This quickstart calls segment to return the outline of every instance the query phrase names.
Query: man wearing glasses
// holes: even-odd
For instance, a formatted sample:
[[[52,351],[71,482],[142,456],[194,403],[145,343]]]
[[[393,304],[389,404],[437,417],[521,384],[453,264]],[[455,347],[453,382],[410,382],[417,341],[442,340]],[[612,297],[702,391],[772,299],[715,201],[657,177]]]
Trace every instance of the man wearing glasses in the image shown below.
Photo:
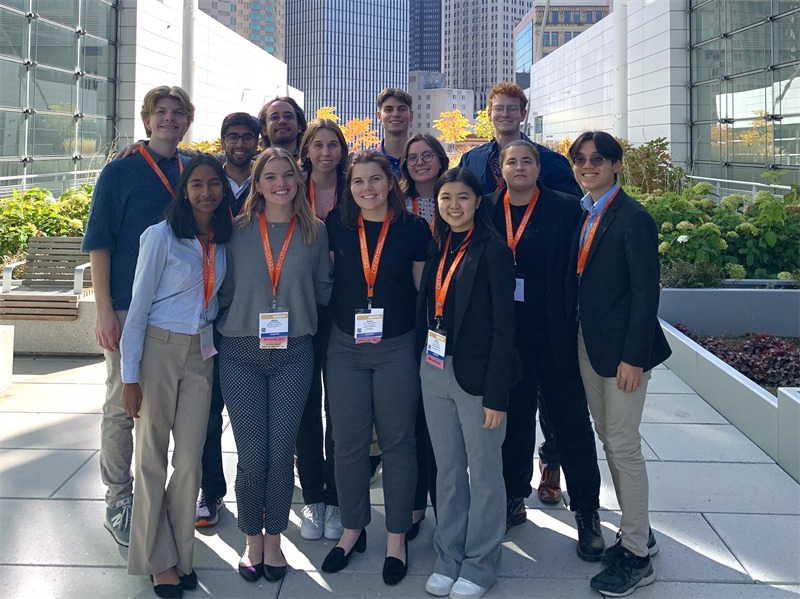
[[[487,108],[489,121],[495,126],[495,138],[488,143],[473,149],[463,155],[458,166],[472,171],[480,180],[483,193],[487,195],[505,187],[502,176],[499,153],[510,141],[522,139],[534,143],[520,131],[520,125],[526,114],[527,99],[524,92],[518,85],[508,82],[501,82],[493,87],[489,94]],[[544,146],[533,143],[539,153],[541,164],[539,180],[548,188],[579,197],[583,195],[576,181],[566,158]]]
[[[258,117],[261,127],[261,147],[280,147],[297,157],[301,139],[307,128],[307,121],[304,113],[295,100],[289,96],[275,98],[266,104],[259,113]]]
[[[223,121],[221,131],[221,138],[225,159],[223,167],[228,177],[234,197],[234,201],[231,209],[234,216],[238,215],[248,195],[251,185],[251,173],[252,161],[256,154],[257,144],[261,126],[258,119],[247,113],[239,112],[228,115]]]

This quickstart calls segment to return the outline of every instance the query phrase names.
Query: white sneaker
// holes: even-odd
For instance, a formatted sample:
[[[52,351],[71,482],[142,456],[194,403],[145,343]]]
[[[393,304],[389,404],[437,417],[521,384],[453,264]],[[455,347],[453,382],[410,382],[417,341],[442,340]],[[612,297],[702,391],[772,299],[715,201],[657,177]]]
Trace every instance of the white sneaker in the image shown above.
[[[339,540],[343,534],[343,528],[340,517],[340,507],[328,505],[325,510],[324,521],[324,535],[326,539],[333,540]]]
[[[325,502],[304,505],[301,513],[302,517],[301,528],[300,533],[302,538],[308,540],[315,540],[319,539],[323,536],[324,526],[323,520],[326,510]]]
[[[432,573],[426,583],[426,591],[430,594],[443,597],[449,595],[456,580],[438,573]]]
[[[460,577],[454,584],[450,592],[450,599],[480,599],[488,589],[480,586],[472,582]]]

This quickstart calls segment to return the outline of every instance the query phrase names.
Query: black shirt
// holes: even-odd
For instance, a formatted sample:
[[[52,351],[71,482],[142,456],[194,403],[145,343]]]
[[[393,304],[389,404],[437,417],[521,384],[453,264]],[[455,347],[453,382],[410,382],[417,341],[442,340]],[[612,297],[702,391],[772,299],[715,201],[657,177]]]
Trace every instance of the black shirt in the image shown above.
[[[389,226],[374,285],[373,308],[384,308],[383,338],[399,337],[415,328],[415,309],[417,293],[413,279],[412,262],[425,262],[431,235],[427,224],[422,218],[407,213],[405,220],[399,220]],[[340,212],[337,207],[328,216],[326,223],[329,239],[329,248],[334,254],[334,285],[329,306],[334,322],[339,329],[349,335],[353,335],[355,311],[367,309],[367,286],[362,263],[358,230],[345,227],[341,222]],[[364,221],[369,258],[371,264],[383,222]]]
[[[541,199],[535,206],[525,230],[516,247],[516,277],[524,279],[524,302],[515,302],[517,326],[531,332],[545,332],[547,327],[546,322],[547,307],[546,302],[546,259],[543,226],[543,209]],[[507,239],[504,206],[502,196],[495,212],[494,224],[504,239]],[[510,206],[512,225],[512,235],[516,233],[520,223],[528,206]]]
[[[446,348],[445,355],[453,355],[454,336],[450,333],[454,332],[455,318],[455,303],[456,287],[455,282],[458,275],[463,266],[463,258],[453,275],[444,304],[441,325],[440,329],[447,333]],[[421,284],[428,284],[428,321],[431,329],[436,327],[435,311],[436,307],[436,283],[440,254],[430,271],[428,281]],[[458,254],[464,240],[468,232],[459,233],[453,232],[451,238],[449,247],[445,249],[446,257],[441,280],[443,285],[451,266]]]

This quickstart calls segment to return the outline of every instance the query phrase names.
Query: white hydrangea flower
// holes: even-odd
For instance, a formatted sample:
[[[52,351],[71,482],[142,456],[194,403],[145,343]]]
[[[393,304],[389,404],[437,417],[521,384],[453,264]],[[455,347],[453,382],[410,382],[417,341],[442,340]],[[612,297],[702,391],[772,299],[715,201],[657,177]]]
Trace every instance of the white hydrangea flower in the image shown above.
[[[689,241],[689,237],[686,235],[682,235],[678,237],[676,241],[679,243],[685,243]]]

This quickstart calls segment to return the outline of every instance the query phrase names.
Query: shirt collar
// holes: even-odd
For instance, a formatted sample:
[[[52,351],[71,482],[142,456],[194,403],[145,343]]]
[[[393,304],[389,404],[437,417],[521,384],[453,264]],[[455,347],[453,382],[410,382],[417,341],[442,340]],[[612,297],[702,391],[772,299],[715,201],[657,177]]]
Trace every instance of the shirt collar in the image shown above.
[[[592,204],[592,200],[591,193],[587,193],[581,200],[581,204],[584,210],[587,210],[590,214],[590,216],[595,216],[601,213],[607,203],[614,194],[619,189],[619,185],[616,182],[598,201]]]
[[[384,141],[382,140],[380,144],[379,149],[380,153],[384,155],[390,162],[390,163],[394,163],[395,162],[399,164],[400,160],[400,158],[396,158],[391,156],[386,153],[384,146]]]
[[[241,186],[234,180],[231,177],[227,176],[227,172],[225,168],[227,162],[223,164],[223,170],[225,170],[226,174],[234,196],[237,200],[242,190],[251,185],[252,175],[248,176]]]
[[[157,164],[161,163],[159,162],[167,161],[171,160],[177,156],[177,153],[171,157],[166,157],[156,152],[151,149],[148,142],[144,142],[147,148],[147,151],[156,163]]]

